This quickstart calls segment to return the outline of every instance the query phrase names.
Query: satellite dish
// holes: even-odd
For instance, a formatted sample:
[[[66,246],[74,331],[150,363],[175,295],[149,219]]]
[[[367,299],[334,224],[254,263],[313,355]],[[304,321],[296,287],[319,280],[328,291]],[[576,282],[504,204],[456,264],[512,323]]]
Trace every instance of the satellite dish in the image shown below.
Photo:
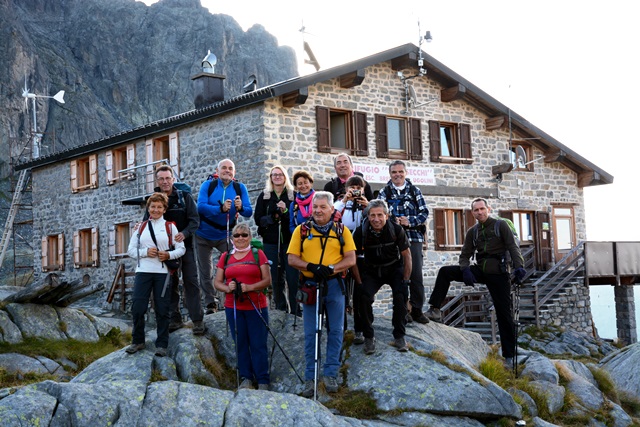
[[[413,86],[414,85],[408,85],[409,94],[410,98],[410,104],[414,106],[418,104],[417,95]]]
[[[250,75],[247,81],[243,87],[243,91],[244,93],[248,93],[256,90],[257,86],[257,77],[253,74],[251,75]]]
[[[516,147],[516,159],[517,167],[522,168],[524,168],[527,164],[527,156],[525,151],[523,147],[519,145],[517,146]]]

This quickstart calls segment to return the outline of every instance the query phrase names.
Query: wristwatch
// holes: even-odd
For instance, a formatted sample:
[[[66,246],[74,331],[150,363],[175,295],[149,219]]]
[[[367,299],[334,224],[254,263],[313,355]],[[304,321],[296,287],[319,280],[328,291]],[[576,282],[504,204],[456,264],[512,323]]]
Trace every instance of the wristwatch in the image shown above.
[[[334,272],[334,266],[335,265],[331,264],[327,266],[329,267],[327,268],[330,268],[333,274]]]

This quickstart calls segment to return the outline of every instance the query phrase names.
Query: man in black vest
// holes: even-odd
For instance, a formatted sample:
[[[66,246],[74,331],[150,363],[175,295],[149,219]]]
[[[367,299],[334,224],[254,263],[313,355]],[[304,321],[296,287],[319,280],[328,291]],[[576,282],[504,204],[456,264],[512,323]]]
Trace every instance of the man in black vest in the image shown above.
[[[157,185],[155,191],[164,193],[168,196],[169,206],[163,217],[165,220],[175,222],[179,233],[172,237],[176,242],[184,241],[186,252],[181,259],[181,268],[183,281],[184,299],[184,304],[193,323],[193,335],[202,335],[206,332],[203,322],[203,313],[194,248],[193,235],[199,226],[199,216],[196,204],[190,192],[177,189],[175,185],[175,179],[172,168],[166,164],[157,168],[155,174]],[[169,327],[170,332],[174,331],[183,327],[182,317],[179,307],[180,298],[178,273],[176,270],[171,279],[171,321]],[[145,218],[149,217],[147,212]]]
[[[332,193],[334,196],[334,200],[342,199],[346,192],[345,187],[346,181],[352,176],[356,174],[362,176],[359,172],[355,173],[353,170],[353,165],[351,157],[345,153],[339,153],[334,159],[334,166],[337,176],[333,178],[325,184],[323,190]],[[367,200],[373,199],[373,193],[369,184],[365,180],[364,195]]]
[[[405,331],[410,280],[412,267],[410,245],[403,227],[389,220],[389,210],[385,201],[377,199],[371,201],[366,210],[367,219],[356,230],[353,237],[356,244],[358,258],[357,267],[352,270],[357,282],[355,287],[354,302],[354,328],[356,332],[362,331],[364,338],[364,354],[371,354],[375,353],[375,344],[374,331],[372,324],[374,319],[372,307],[376,294],[384,284],[389,284],[392,290],[393,306],[392,324],[393,328],[394,343],[398,351],[405,352],[409,349],[405,339]]]

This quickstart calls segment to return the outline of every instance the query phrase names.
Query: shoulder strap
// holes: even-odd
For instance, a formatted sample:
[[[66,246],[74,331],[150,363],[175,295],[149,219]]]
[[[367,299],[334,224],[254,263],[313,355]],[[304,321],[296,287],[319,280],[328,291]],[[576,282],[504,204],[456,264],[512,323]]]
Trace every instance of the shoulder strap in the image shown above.
[[[145,228],[147,224],[148,220],[146,220],[142,222],[138,230],[138,236],[140,236]]]
[[[339,178],[335,177],[331,179],[332,183],[332,192],[334,195],[334,197],[337,193],[339,189]]]
[[[208,188],[208,198],[211,196],[218,184],[218,179],[216,178],[212,178]]]
[[[183,191],[179,189],[177,189],[178,200],[178,204],[182,207],[185,207],[186,205],[184,201],[184,198]]]
[[[242,196],[242,193],[240,185],[237,181],[234,180],[232,181],[234,190],[237,196]]]
[[[169,247],[171,248],[172,244],[173,246],[172,235],[172,225],[176,224],[175,223],[171,221],[165,221],[165,225],[167,236],[168,234]]]

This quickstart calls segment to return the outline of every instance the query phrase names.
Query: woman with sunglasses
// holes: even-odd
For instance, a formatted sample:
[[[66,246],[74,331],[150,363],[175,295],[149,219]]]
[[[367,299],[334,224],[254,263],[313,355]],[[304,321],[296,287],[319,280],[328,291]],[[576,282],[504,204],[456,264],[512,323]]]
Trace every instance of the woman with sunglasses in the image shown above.
[[[271,274],[275,309],[285,311],[289,302],[290,311],[294,311],[296,307],[295,297],[297,292],[298,272],[289,266],[286,252],[291,238],[289,210],[289,206],[293,200],[293,186],[290,181],[287,171],[284,167],[277,165],[270,169],[266,182],[264,191],[257,198],[254,213],[254,219],[258,227],[258,233],[262,238],[264,246],[264,251],[267,257],[271,262]],[[285,288],[285,276],[288,287],[288,293]]]
[[[233,228],[232,235],[233,250],[222,254],[218,262],[214,284],[216,289],[226,293],[225,310],[236,347],[237,367],[240,379],[239,389],[253,389],[255,380],[260,390],[268,390],[270,382],[267,345],[268,303],[263,291],[271,282],[269,262],[263,251],[255,248],[255,255],[251,246],[251,231],[247,223],[240,223]]]

